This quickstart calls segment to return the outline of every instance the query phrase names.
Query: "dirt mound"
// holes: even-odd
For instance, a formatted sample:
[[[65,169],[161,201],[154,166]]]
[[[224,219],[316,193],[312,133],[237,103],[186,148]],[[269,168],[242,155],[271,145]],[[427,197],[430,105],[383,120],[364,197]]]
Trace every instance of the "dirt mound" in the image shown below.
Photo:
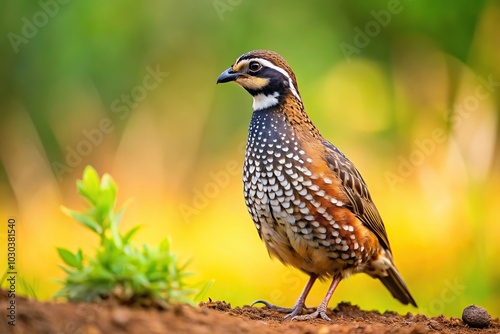
[[[439,333],[461,334],[466,333],[500,333],[500,324],[498,319],[491,322],[489,327],[481,330],[469,328],[460,319],[440,317],[429,318],[423,315],[401,315],[391,312],[382,314],[372,311],[365,311],[347,303],[341,303],[330,311],[331,322],[318,319],[308,322],[301,322],[282,319],[284,315],[265,308],[238,307],[233,308],[226,302],[205,302],[196,307],[184,305],[176,305],[166,310],[149,309],[123,306],[110,302],[93,304],[42,302],[16,297],[16,327],[9,325],[6,310],[11,303],[4,291],[0,291],[0,306],[1,312],[0,333],[87,333],[91,334],[108,333],[138,333],[142,334],[157,333],[283,333],[291,334],[302,333],[319,333],[323,334],[334,333],[389,333],[393,334],[404,333],[412,334]]]

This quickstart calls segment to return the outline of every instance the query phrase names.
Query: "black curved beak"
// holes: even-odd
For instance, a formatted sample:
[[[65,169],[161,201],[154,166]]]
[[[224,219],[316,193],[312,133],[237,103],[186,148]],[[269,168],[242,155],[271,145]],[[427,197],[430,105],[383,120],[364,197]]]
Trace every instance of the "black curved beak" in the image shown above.
[[[237,78],[241,76],[241,74],[236,72],[233,72],[232,67],[229,68],[220,74],[220,75],[217,79],[217,84],[220,83],[224,83],[236,80]]]

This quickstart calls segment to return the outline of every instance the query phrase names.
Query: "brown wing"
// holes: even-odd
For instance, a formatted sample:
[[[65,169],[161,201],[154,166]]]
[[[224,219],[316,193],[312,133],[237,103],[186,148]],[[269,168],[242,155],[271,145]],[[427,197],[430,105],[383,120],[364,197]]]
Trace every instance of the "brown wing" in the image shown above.
[[[390,250],[390,245],[387,236],[384,224],[372,200],[366,185],[362,177],[351,161],[331,143],[325,140],[323,143],[326,147],[325,158],[330,168],[342,182],[344,192],[350,200],[348,207],[368,228],[374,232],[382,246],[386,249]]]

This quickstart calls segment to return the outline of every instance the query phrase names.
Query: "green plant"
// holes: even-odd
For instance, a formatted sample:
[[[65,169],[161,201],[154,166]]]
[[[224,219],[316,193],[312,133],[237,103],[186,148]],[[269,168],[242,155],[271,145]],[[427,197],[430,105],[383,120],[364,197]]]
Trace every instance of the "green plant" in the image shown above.
[[[80,247],[75,253],[63,248],[57,248],[58,252],[65,265],[60,267],[68,274],[63,282],[63,287],[55,297],[64,297],[71,301],[93,301],[104,298],[115,298],[122,303],[148,305],[160,307],[165,307],[172,302],[178,302],[193,303],[190,297],[194,292],[185,282],[185,278],[190,275],[185,270],[186,264],[180,265],[176,256],[171,252],[169,239],[165,239],[156,247],[149,247],[145,245],[140,249],[130,242],[140,226],[135,226],[122,235],[118,229],[119,222],[123,212],[123,208],[115,212],[117,187],[109,174],[104,174],[101,180],[92,167],[87,166],[83,174],[82,180],[77,181],[78,192],[90,203],[89,207],[83,213],[63,208],[63,211],[96,234],[100,239],[100,244],[93,257],[84,254]]]

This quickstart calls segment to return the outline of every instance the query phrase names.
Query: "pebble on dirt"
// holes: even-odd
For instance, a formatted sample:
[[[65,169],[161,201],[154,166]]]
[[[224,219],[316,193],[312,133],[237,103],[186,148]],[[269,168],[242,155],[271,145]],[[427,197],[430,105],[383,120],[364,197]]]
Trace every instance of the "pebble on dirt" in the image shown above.
[[[490,322],[490,316],[487,311],[487,310],[481,307],[474,305],[470,305],[464,309],[462,315],[462,319],[465,323],[471,327],[480,328],[484,328],[488,326]]]

